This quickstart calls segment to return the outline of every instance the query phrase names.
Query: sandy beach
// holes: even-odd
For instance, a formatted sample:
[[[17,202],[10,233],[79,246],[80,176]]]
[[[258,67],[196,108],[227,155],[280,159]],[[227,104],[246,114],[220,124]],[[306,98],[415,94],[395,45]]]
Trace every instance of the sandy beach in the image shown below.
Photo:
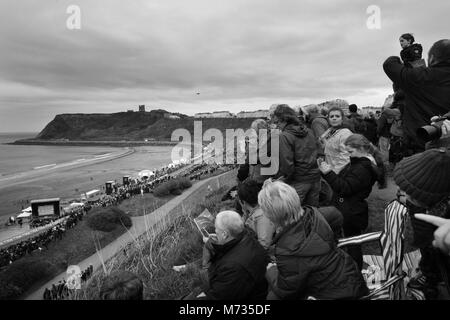
[[[107,180],[116,180],[121,183],[124,175],[136,175],[140,170],[158,168],[171,162],[171,156],[172,146],[150,146],[148,147],[122,148],[113,149],[110,154],[100,155],[97,159],[81,160],[59,165],[51,165],[14,175],[0,178],[0,200],[2,204],[0,208],[0,222],[2,226],[9,216],[19,214],[23,206],[27,206],[27,200],[57,197],[62,199],[79,198],[82,193],[94,189],[101,189]]]

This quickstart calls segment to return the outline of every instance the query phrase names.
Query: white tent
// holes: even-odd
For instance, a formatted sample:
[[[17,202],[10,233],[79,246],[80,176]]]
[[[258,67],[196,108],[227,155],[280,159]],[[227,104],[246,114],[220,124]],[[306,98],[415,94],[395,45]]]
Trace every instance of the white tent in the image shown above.
[[[24,211],[15,218],[29,218],[32,214],[32,212],[31,211],[27,212],[29,211],[26,212]]]
[[[150,177],[154,176],[154,172],[153,172],[149,170],[142,170],[142,171],[138,173],[138,175],[140,178],[145,177]]]

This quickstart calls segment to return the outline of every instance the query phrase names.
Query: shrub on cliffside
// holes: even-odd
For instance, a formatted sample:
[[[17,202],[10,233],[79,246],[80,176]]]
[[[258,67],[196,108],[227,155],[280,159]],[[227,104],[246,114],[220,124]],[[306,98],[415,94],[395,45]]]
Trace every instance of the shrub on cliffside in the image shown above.
[[[180,195],[184,189],[190,188],[192,186],[192,182],[187,178],[179,178],[181,179],[177,179],[166,181],[168,182],[163,183],[154,190],[154,195],[158,197],[162,197],[170,195],[170,194],[175,195]]]
[[[129,229],[132,225],[132,219],[128,216],[121,210],[116,207],[108,207],[106,208],[100,208],[94,209],[92,213],[88,215],[87,221],[87,225],[92,229],[97,231],[110,232],[117,228],[119,226],[124,226]]]
[[[42,279],[46,279],[57,273],[58,267],[48,261],[43,260],[38,257],[27,257],[15,262],[6,268],[0,275],[0,300],[7,300],[16,299],[20,296],[34,284]]]

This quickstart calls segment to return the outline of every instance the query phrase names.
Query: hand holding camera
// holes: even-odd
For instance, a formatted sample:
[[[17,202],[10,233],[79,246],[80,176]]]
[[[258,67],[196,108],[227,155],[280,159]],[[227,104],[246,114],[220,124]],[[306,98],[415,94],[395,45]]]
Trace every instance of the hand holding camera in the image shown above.
[[[417,136],[424,141],[427,142],[449,137],[450,137],[450,112],[442,116],[436,116],[431,118],[431,125],[423,126],[417,130]]]

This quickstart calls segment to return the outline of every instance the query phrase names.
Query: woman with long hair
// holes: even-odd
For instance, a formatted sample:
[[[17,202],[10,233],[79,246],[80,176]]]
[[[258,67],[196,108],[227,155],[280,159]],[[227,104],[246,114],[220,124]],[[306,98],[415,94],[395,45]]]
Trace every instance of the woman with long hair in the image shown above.
[[[338,107],[333,107],[329,109],[328,118],[330,128],[318,139],[322,145],[324,152],[326,162],[330,165],[333,171],[337,174],[350,162],[350,158],[344,144],[347,138],[352,135],[352,131],[344,127],[344,122],[345,116],[343,110]]]
[[[312,131],[304,124],[299,121],[297,113],[287,105],[278,105],[272,115],[272,122],[277,125],[281,132],[279,135],[279,152],[278,156],[279,162],[279,170],[275,177],[283,179],[284,182],[294,187],[298,194],[302,203],[316,207],[319,206],[320,180],[320,174],[317,163],[318,147],[316,139]]]
[[[385,171],[382,157],[380,151],[362,135],[358,134],[354,134],[347,138],[344,144],[350,157],[350,163],[337,174],[332,170],[332,166],[326,162],[321,162],[319,168],[328,183],[334,192],[333,199],[333,205],[340,210],[344,217],[343,229],[345,237],[360,235],[368,225],[368,205],[366,199],[371,193],[373,185],[378,181],[381,186],[385,181]],[[362,268],[362,252],[360,246],[351,246],[348,250],[349,254],[354,258],[361,270]]]

